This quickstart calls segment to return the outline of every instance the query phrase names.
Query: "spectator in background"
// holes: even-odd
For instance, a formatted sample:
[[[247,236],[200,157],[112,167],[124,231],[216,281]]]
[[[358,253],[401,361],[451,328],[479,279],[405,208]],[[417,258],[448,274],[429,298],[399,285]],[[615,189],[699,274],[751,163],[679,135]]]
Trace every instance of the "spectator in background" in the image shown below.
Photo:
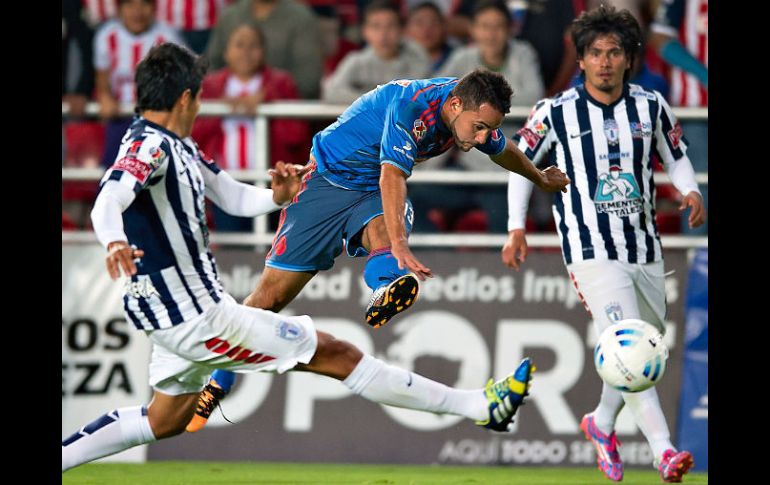
[[[661,0],[651,27],[650,43],[657,50],[664,61],[671,65],[670,76],[671,91],[668,98],[672,106],[708,107],[708,0]],[[708,172],[708,121],[684,120],[681,125],[690,143],[688,153],[696,172]],[[708,223],[696,228],[690,228],[683,217],[681,225],[682,233],[693,235],[708,235]],[[708,205],[708,186],[705,184],[703,192],[704,203]]]
[[[216,23],[219,13],[234,0],[156,0],[157,6],[157,18],[165,22],[178,30],[189,47],[197,54],[202,54],[206,49],[211,30]]]
[[[227,170],[247,170],[256,168],[255,152],[257,143],[254,122],[255,109],[262,103],[282,99],[297,99],[299,95],[296,85],[288,72],[268,66],[265,62],[266,45],[264,35],[252,20],[248,20],[233,29],[229,37],[224,54],[226,68],[208,74],[203,81],[202,99],[220,99],[231,104],[237,116],[224,119],[210,118],[198,118],[193,130],[193,137],[198,141],[199,147],[216,160],[221,167]],[[310,143],[308,127],[304,121],[275,119],[270,122],[270,155],[271,165],[280,160],[289,163],[305,164]],[[222,231],[251,231],[252,219],[232,216],[214,206],[214,218],[216,229]]]
[[[505,2],[501,0],[485,0],[478,3],[473,14],[471,29],[472,45],[455,49],[438,75],[462,77],[480,66],[502,74],[514,90],[511,106],[530,106],[543,97],[544,91],[537,54],[527,41],[512,39],[513,18]],[[439,198],[443,207],[456,211],[466,211],[480,208],[484,210],[486,221],[475,229],[484,229],[484,223],[491,232],[505,233],[507,228],[506,191],[504,186],[486,186],[480,187],[464,187],[462,196],[448,196]],[[455,150],[455,163],[463,170],[503,171],[500,167],[489,164],[476,151],[462,152]],[[506,132],[515,132],[521,124],[505,121],[502,128]],[[424,168],[435,168],[439,160]],[[416,198],[424,195],[430,198],[429,194],[417,193]],[[433,197],[434,205],[437,198]]]
[[[512,105],[528,106],[533,104],[543,96],[544,91],[537,54],[530,44],[526,41],[510,39],[513,18],[503,0],[484,0],[479,2],[473,15],[471,31],[473,45],[456,49],[439,72],[440,76],[462,76],[479,67],[483,67],[502,74],[514,90]]]
[[[85,21],[93,28],[97,28],[103,23],[118,16],[118,0],[82,0],[84,11],[83,13]]]
[[[301,99],[317,99],[319,95],[323,63],[322,42],[318,19],[310,8],[294,0],[240,0],[223,10],[210,38],[207,53],[212,69],[222,69],[225,65],[224,52],[230,32],[246,19],[253,19],[264,35],[266,42],[265,60],[268,65],[288,71],[296,82]]]
[[[403,38],[401,17],[397,8],[387,0],[375,0],[368,5],[363,13],[363,35],[367,45],[363,50],[348,54],[324,85],[323,97],[325,101],[336,103],[350,103],[377,86],[399,78],[412,79],[429,77],[431,63],[427,54],[421,46]]]
[[[546,96],[552,96],[568,87],[570,80],[577,71],[577,57],[570,33],[570,25],[572,20],[586,8],[583,0],[528,0],[525,4],[520,15],[522,22],[521,30],[517,37],[530,43],[537,52]]]
[[[435,73],[442,67],[452,51],[452,47],[447,41],[447,33],[446,20],[441,10],[435,3],[427,1],[415,5],[409,12],[405,33],[407,37],[420,45],[426,50],[431,62],[431,73]]]
[[[151,0],[118,0],[118,18],[105,22],[96,33],[94,40],[94,66],[96,73],[96,93],[102,119],[107,119],[105,147],[102,163],[106,167],[110,166],[115,160],[122,136],[130,124],[132,118],[119,116],[120,103],[135,103],[134,75],[136,66],[152,46],[168,41],[183,44],[179,35],[174,29],[155,19],[155,2]]]
[[[62,0],[62,100],[68,102],[70,107],[69,116],[77,118],[82,116],[85,111],[85,106],[92,93],[94,85],[93,56],[92,46],[93,42],[93,30],[83,17],[83,5],[80,0]]]

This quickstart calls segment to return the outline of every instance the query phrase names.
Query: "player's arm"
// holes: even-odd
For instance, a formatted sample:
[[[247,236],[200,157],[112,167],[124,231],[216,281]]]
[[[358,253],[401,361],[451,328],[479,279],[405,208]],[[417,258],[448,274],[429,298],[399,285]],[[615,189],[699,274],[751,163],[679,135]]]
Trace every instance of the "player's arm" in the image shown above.
[[[408,244],[408,236],[404,219],[406,194],[407,194],[406,183],[407,174],[395,165],[384,163],[381,170],[380,185],[385,224],[391,245],[391,252],[399,263],[399,268],[407,268],[418,276],[420,280],[433,276],[431,270],[422,264],[412,253]]]
[[[206,188],[206,196],[224,211],[232,215],[243,217],[254,217],[272,212],[286,206],[298,192],[301,184],[302,176],[310,170],[313,166],[302,166],[277,162],[275,168],[268,171],[272,178],[272,189],[266,189],[237,181],[228,173],[218,168],[214,162],[203,155],[201,163],[201,170]]]
[[[507,196],[509,213],[508,224],[508,238],[501,252],[502,261],[507,266],[519,270],[520,264],[526,260],[528,249],[525,228],[527,210],[533,187],[533,182],[516,173],[511,172],[509,176]],[[536,104],[527,120],[525,126],[517,132],[511,140],[507,140],[507,144],[514,145],[518,152],[525,155],[533,168],[544,160],[544,156],[553,140],[554,135],[550,129],[549,112],[549,104],[545,100]]]
[[[106,262],[109,275],[114,280],[120,276],[122,270],[127,277],[136,274],[136,266],[134,260],[143,256],[144,252],[140,249],[131,247],[124,231],[122,214],[131,204],[135,198],[135,193],[132,189],[116,180],[109,180],[102,186],[91,213],[92,224],[98,240],[108,251]]]
[[[690,228],[698,227],[706,221],[706,211],[703,203],[703,199],[697,184],[693,167],[686,153],[687,149],[687,143],[680,124],[674,115],[669,105],[661,95],[656,92],[659,105],[658,117],[655,128],[655,139],[656,147],[665,168],[674,185],[683,197],[679,210],[683,211],[690,207],[688,222]]]
[[[569,178],[562,171],[555,167],[548,167],[544,170],[539,170],[516,146],[511,140],[506,140],[505,148],[498,155],[490,156],[493,161],[502,167],[512,172],[518,173],[532,182],[537,186],[546,192],[567,191],[566,187],[570,182]]]

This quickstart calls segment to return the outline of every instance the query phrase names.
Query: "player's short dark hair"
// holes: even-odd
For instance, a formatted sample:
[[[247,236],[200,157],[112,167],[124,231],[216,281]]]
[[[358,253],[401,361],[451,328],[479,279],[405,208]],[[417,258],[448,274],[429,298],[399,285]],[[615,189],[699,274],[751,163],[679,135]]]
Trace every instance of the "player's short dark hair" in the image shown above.
[[[190,89],[192,97],[197,95],[207,68],[206,58],[198,56],[186,48],[170,42],[166,42],[152,48],[147,55],[137,66],[135,77],[137,100],[135,111],[139,113],[146,110],[163,111],[170,111],[185,90]]]
[[[462,101],[465,110],[476,110],[481,104],[488,103],[503,115],[507,114],[510,110],[513,91],[509,84],[501,74],[487,70],[488,69],[479,68],[464,76],[460,80],[449,95],[459,97]]]
[[[410,17],[419,11],[425,9],[432,10],[439,18],[444,19],[445,16],[441,9],[432,1],[424,1],[419,3],[412,7],[409,11],[409,15]]]
[[[586,50],[598,37],[614,33],[618,38],[621,46],[630,62],[630,66],[633,66],[641,47],[641,41],[642,35],[640,25],[631,13],[625,9],[618,11],[615,7],[602,5],[590,11],[585,11],[572,22],[571,29],[572,39],[577,51],[577,59],[583,59]],[[624,73],[624,82],[628,80],[631,68]]]
[[[369,16],[376,12],[385,11],[393,12],[396,16],[400,24],[403,24],[403,20],[399,9],[391,0],[372,0],[364,9],[362,15],[362,24],[365,24]]]
[[[483,0],[478,2],[477,2],[473,10],[472,18],[475,22],[477,16],[485,10],[492,9],[497,11],[507,19],[508,26],[513,20],[511,13],[506,3],[502,0]]]

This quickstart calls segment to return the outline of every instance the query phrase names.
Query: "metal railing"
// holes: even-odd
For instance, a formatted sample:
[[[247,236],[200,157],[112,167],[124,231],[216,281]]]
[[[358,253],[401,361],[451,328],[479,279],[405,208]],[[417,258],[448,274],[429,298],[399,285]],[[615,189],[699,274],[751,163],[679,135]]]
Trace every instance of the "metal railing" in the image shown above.
[[[254,170],[227,170],[233,177],[239,180],[254,182],[256,186],[265,187],[270,178],[267,174],[269,166],[269,119],[274,118],[296,118],[310,120],[337,118],[348,106],[311,101],[283,101],[262,104],[255,115],[255,137],[264,142],[256,144],[256,165]],[[508,182],[508,173],[498,171],[469,171],[424,170],[414,172],[407,182],[414,183],[484,185],[502,185]],[[502,247],[507,236],[502,234],[454,234],[414,234],[410,236],[410,245],[416,247]],[[266,217],[259,217],[255,219],[253,233],[212,233],[211,244],[259,246],[272,244],[273,234],[268,229]],[[662,236],[663,247],[670,248],[708,247],[708,237],[676,236]],[[105,171],[100,168],[62,168],[62,180],[99,180]],[[232,114],[231,106],[222,102],[202,102],[199,116],[224,116]],[[681,120],[708,120],[708,108],[673,108],[674,115]],[[534,234],[527,237],[530,247],[559,247],[559,241],[555,234]],[[62,243],[95,242],[96,238],[91,231],[62,231]],[[530,112],[530,107],[512,107],[510,113],[506,115],[506,120],[525,120]],[[86,115],[95,116],[99,114],[98,103],[92,102],[86,105]],[[655,184],[671,183],[666,173],[654,173]],[[129,116],[133,114],[133,105],[121,104],[120,114]],[[695,180],[700,184],[708,184],[708,173],[698,173]],[[69,113],[68,103],[62,103],[62,117]]]

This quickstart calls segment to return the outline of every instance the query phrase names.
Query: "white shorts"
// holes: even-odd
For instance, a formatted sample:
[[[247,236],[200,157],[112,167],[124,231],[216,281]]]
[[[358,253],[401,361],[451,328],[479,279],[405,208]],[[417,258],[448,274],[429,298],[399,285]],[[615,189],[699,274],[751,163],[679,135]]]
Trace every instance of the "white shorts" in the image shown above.
[[[627,263],[615,260],[586,260],[566,265],[573,284],[586,308],[591,313],[598,333],[617,321],[630,318],[637,318],[649,322],[665,333],[666,304],[664,266],[663,261],[644,264]]]
[[[169,395],[176,395],[200,392],[215,369],[222,369],[238,372],[275,371],[281,373],[293,368],[299,363],[308,363],[315,353],[317,345],[317,335],[311,318],[307,316],[287,316],[238,304],[230,295],[225,295],[219,303],[194,319],[168,329],[154,330],[146,332],[153,343],[149,372],[149,383],[156,390]]]

